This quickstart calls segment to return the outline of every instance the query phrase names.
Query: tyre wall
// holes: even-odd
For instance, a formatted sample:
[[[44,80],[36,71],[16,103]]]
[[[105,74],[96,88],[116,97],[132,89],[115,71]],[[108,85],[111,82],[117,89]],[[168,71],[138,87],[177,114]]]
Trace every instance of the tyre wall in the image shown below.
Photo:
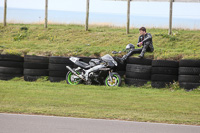
[[[128,85],[142,86],[151,80],[151,86],[155,88],[164,88],[165,86],[178,81],[180,86],[181,87],[187,89],[194,89],[200,86],[200,60],[182,60],[178,61],[162,60],[157,60],[134,58],[129,58],[124,65],[118,63],[117,72],[121,75],[119,76],[125,77],[125,83]],[[67,65],[73,68],[78,67],[72,63],[69,59],[69,57],[65,57],[53,56],[49,57],[39,56],[35,56],[27,55],[23,57],[18,56],[14,55],[10,55],[2,54],[0,57],[0,80],[9,80],[16,77],[20,77],[24,76],[24,81],[35,81],[42,76],[49,76],[50,82],[58,82],[62,81],[66,79],[66,75],[68,71],[66,68]],[[87,57],[80,57],[84,62],[88,63],[93,58]]]
[[[129,58],[126,63],[127,63],[126,65],[125,82],[128,85],[142,86],[147,83],[147,82],[151,80],[151,73],[152,65],[151,67],[152,61],[151,59]]]
[[[24,58],[19,56],[11,55],[0,55],[0,80],[9,80],[16,77],[22,77],[23,75],[23,68]]]
[[[24,76],[24,80],[27,81],[35,81],[39,78],[43,76],[48,76],[49,74],[48,67],[49,61],[49,57],[39,56],[35,56],[27,55],[25,56],[24,57],[24,73],[23,71]]]

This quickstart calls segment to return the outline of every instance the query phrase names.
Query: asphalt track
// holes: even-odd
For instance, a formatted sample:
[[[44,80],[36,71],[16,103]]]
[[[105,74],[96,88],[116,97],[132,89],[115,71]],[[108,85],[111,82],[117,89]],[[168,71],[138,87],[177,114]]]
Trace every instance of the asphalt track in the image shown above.
[[[121,121],[117,120],[112,120],[94,119],[78,118],[64,117],[48,116],[36,115],[32,115],[12,114],[0,113],[0,133],[200,133],[200,126],[179,125],[171,124],[152,123],[144,122]]]

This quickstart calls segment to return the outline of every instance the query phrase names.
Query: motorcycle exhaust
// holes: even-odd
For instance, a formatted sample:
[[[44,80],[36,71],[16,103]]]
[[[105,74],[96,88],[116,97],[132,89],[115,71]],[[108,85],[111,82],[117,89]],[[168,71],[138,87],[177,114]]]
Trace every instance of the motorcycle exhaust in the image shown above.
[[[78,77],[85,81],[86,81],[83,77],[79,76],[75,71],[68,66],[66,66],[66,68]]]

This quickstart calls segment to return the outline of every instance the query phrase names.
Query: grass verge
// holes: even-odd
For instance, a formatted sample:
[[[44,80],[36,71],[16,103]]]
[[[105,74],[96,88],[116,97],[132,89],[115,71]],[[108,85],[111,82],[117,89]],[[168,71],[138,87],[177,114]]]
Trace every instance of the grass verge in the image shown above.
[[[53,24],[49,25],[48,29],[44,29],[43,25],[31,24],[9,24],[6,28],[0,23],[0,53],[4,54],[8,53],[9,54],[27,55],[64,56],[83,56],[98,57],[110,53],[114,50],[117,51],[123,50],[128,43],[137,44],[138,39],[139,35],[138,29],[131,29],[129,35],[126,34],[125,28],[121,27],[97,26],[90,26],[89,31],[85,31],[83,25],[71,25],[73,24],[65,25]],[[154,53],[148,53],[144,56],[147,58],[162,59],[170,59],[174,60],[187,59],[200,59],[200,34],[199,30],[191,30],[173,29],[173,35],[168,35],[168,29],[157,29],[153,28],[146,31],[152,33],[155,50]],[[21,27],[26,27],[29,29],[23,28]]]
[[[158,89],[154,89],[148,84],[143,87],[129,87],[125,86],[121,87],[111,88],[103,86],[94,86],[84,85],[72,86],[65,83],[50,83],[49,81],[27,82],[20,80],[13,80],[9,81],[0,81],[0,112],[13,113],[38,114],[71,117],[93,118],[100,119],[112,119],[132,121],[152,122],[167,123],[179,124],[200,125],[200,103],[199,105],[200,97],[199,98],[200,93],[199,89],[189,92],[182,90]]]

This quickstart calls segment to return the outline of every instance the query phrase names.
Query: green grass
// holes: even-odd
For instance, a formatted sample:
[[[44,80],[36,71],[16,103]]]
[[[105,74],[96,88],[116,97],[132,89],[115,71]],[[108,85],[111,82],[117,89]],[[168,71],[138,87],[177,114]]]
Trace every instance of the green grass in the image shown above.
[[[138,29],[131,29],[129,35],[126,34],[125,28],[121,27],[97,26],[90,26],[90,31],[85,31],[83,25],[49,25],[48,29],[44,29],[43,25],[29,24],[9,24],[6,28],[0,23],[0,53],[5,54],[12,54],[27,55],[25,54],[34,55],[43,55],[48,56],[52,55],[57,56],[69,56],[73,55],[78,56],[88,56],[95,57],[110,53],[114,50],[118,51],[124,49],[127,44],[130,43],[136,44],[138,39],[139,35]],[[155,53],[148,53],[144,56],[147,58],[162,59],[169,59],[178,60],[183,58],[186,59],[200,59],[200,30],[191,30],[173,29],[173,35],[167,35],[168,31],[167,29],[157,29],[153,28],[146,31],[152,33],[155,50]],[[22,27],[26,27],[29,29],[27,31],[19,29]]]
[[[36,82],[27,82],[20,80],[13,80],[9,81],[0,81],[0,112],[14,113],[37,114],[61,116],[70,117],[75,117],[105,119],[112,119],[134,121],[152,122],[167,123],[179,124],[200,125],[200,93],[199,89],[189,92],[187,92],[181,89],[154,89],[148,84],[143,87],[126,87],[128,86],[109,88],[111,87],[100,86],[96,86],[82,85],[74,86],[68,85],[64,82],[58,83],[50,83],[50,82],[41,80]]]

